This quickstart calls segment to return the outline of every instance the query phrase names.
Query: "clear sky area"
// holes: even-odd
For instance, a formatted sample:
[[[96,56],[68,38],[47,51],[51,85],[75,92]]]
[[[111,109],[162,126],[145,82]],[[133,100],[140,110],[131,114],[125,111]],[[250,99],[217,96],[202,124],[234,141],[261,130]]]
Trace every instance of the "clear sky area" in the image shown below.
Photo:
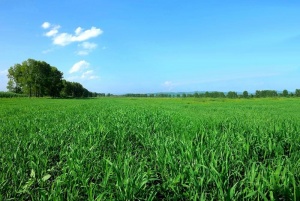
[[[180,0],[71,0],[50,1],[32,0],[0,0],[0,91],[6,91],[8,68],[29,58],[46,62],[62,71],[66,80],[79,82],[90,91],[115,94],[134,93],[211,91],[234,91],[241,92],[245,90],[252,92],[269,89],[294,91],[300,88],[300,0],[209,0],[205,1],[199,0],[184,1]]]

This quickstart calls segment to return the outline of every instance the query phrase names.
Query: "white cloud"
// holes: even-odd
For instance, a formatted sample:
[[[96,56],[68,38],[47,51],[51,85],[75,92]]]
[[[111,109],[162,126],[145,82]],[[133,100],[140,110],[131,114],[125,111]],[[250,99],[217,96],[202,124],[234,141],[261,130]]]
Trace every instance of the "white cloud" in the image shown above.
[[[93,73],[93,70],[89,70],[87,71],[82,74],[82,78],[84,78],[88,76]]]
[[[94,79],[98,79],[99,77],[100,76],[91,75],[91,77],[90,75],[88,79],[90,80]]]
[[[59,32],[57,31],[59,30],[53,29],[51,30],[45,34],[47,37],[50,37],[55,35]]]
[[[78,27],[75,31],[76,34],[78,35],[84,30],[80,27]]]
[[[103,33],[104,32],[100,29],[95,28],[97,27],[92,27],[92,28],[83,32],[82,33],[82,29],[77,35],[78,36],[74,36],[72,39],[75,41],[84,41],[90,38],[96,37],[97,36]]]
[[[69,73],[73,75],[67,78],[69,80],[80,80],[78,81],[87,80],[91,80],[100,78],[98,77],[90,67],[90,63],[87,62],[83,60],[80,61],[74,64],[72,68],[70,69]]]
[[[91,80],[97,79],[100,77],[96,75],[95,75],[93,70],[89,70],[85,72],[83,72],[80,76],[80,74],[78,75],[67,77],[67,80],[72,81],[76,81]]]
[[[81,75],[81,79],[86,79],[90,80],[100,78],[98,76],[94,75],[94,71],[93,70],[89,70],[85,72]]]
[[[84,48],[85,49],[90,49],[88,50],[95,49],[97,46],[97,44],[88,42],[83,42],[83,43],[78,46],[80,46]]]
[[[51,30],[46,33],[45,35],[48,37],[53,37],[58,33],[58,29],[61,27],[58,25],[56,26],[52,26]]]
[[[67,45],[72,42],[72,35],[65,33],[61,33],[63,34],[60,34],[57,36],[53,38],[53,42],[54,44],[63,46]]]
[[[47,29],[52,25],[48,22],[44,22],[42,25],[42,28]]]
[[[75,35],[70,34],[68,33],[64,33],[58,34],[53,37],[53,44],[63,46],[65,46],[73,42],[80,42],[85,41],[91,38],[96,37],[102,34],[104,32],[100,29],[95,27],[93,27],[90,29],[83,31],[84,30],[80,27],[78,27],[75,31]]]
[[[78,62],[73,65],[69,72],[70,73],[74,73],[82,71],[84,69],[89,68],[90,64],[84,60],[82,60]]]
[[[81,27],[77,27],[72,35],[72,33],[65,33],[67,32],[62,33],[58,30],[61,28],[60,25],[55,25],[51,24],[48,22],[44,22],[41,26],[42,28],[47,29],[49,29],[44,34],[44,36],[51,38],[54,45],[60,46],[64,46],[68,45],[72,43],[80,43],[78,46],[78,51],[76,51],[77,56],[78,55],[87,55],[97,48],[97,44],[95,43],[88,42],[86,41],[92,38],[97,37],[103,33],[103,32],[100,28],[92,27],[89,29],[85,30]],[[46,50],[42,52],[45,54],[49,52],[50,51]]]
[[[85,50],[81,50],[77,52],[77,55],[84,56],[84,55],[88,55],[89,53],[89,51]]]
[[[84,48],[76,53],[79,55],[88,55],[93,50],[97,48],[97,44],[88,42],[84,42],[78,45],[78,46],[82,48]]]

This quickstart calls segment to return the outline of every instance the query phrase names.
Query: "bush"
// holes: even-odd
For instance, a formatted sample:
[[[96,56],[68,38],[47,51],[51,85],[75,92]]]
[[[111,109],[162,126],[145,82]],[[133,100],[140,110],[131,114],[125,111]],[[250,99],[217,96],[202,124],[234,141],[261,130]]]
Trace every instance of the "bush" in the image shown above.
[[[8,98],[23,97],[27,97],[27,95],[23,94],[19,94],[11,92],[0,92],[0,98]]]

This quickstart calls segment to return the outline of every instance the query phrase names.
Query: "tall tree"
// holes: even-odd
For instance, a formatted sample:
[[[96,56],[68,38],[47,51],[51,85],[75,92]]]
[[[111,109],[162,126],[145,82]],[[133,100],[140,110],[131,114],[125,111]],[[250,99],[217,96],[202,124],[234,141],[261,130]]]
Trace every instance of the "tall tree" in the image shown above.
[[[237,93],[233,91],[229,91],[227,95],[228,98],[238,98],[238,97]]]
[[[21,69],[22,74],[21,81],[23,89],[23,91],[29,95],[30,98],[32,96],[32,92],[33,86],[35,80],[34,79],[34,71],[36,67],[35,64],[36,66],[35,60],[31,59],[27,59],[29,60],[22,62]]]
[[[296,89],[295,91],[295,95],[296,97],[300,97],[300,89]]]
[[[246,98],[250,97],[249,96],[248,91],[244,91],[243,93],[243,97]]]
[[[15,65],[9,68],[8,71],[8,75],[7,75],[9,80],[8,83],[7,89],[11,92],[20,93],[22,93],[21,76],[22,78],[21,65],[19,64],[15,64]]]
[[[54,96],[58,96],[62,86],[61,87],[62,78],[63,74],[54,67],[52,67],[47,63],[43,61],[38,61],[33,59],[29,59],[25,61],[24,60],[21,64],[17,64],[9,68],[8,73],[8,77],[9,79],[7,87],[9,91],[28,94],[30,97],[34,95],[37,97],[47,95]]]
[[[61,91],[63,87],[62,77],[63,79],[63,73],[60,71],[55,67],[51,67],[50,72],[49,78],[48,81],[49,84],[47,88],[48,92],[48,94],[52,97],[59,97]]]
[[[285,90],[287,89],[283,90],[282,96],[284,97],[288,97],[289,94],[287,90]]]

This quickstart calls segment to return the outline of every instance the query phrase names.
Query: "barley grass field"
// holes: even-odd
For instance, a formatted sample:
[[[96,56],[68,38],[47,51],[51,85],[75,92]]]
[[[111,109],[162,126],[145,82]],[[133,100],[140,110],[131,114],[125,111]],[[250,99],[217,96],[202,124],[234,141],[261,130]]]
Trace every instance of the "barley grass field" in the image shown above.
[[[205,200],[300,200],[300,98],[249,99],[161,98],[124,98],[64,99],[10,98],[0,100],[0,200]]]

